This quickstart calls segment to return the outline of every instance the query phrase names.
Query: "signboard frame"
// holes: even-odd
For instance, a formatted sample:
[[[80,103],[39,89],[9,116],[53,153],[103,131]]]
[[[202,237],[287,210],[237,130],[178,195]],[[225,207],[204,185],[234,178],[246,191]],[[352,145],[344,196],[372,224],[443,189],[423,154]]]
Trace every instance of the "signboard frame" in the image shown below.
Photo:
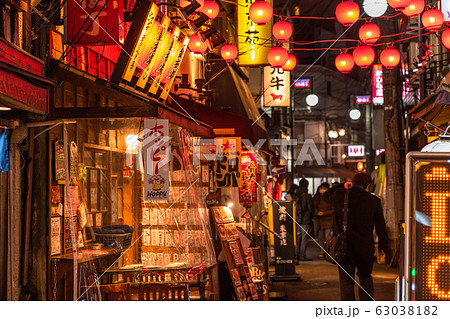
[[[403,263],[401,278],[403,277],[398,294],[398,299],[406,301],[419,300],[425,300],[416,293],[418,283],[416,281],[417,272],[424,270],[417,267],[417,257],[418,252],[416,248],[416,244],[418,240],[416,230],[416,224],[418,216],[416,210],[418,179],[416,168],[417,165],[423,163],[445,165],[449,167],[450,152],[411,152],[406,155],[405,200],[405,233]],[[426,257],[433,261],[433,250],[427,249],[423,255],[427,255]],[[429,218],[425,213],[425,208],[421,213],[422,217]],[[419,292],[423,292],[428,287],[419,287]],[[429,276],[430,269],[428,266],[426,275]],[[441,299],[438,298],[429,300],[446,300],[450,299]],[[447,223],[443,223],[448,226],[449,217],[447,215]],[[439,247],[436,247],[435,252],[439,252]],[[446,172],[450,175],[450,167]],[[445,245],[442,243],[434,243],[437,245]],[[431,217],[431,226],[434,223]],[[425,232],[423,230],[422,236]]]

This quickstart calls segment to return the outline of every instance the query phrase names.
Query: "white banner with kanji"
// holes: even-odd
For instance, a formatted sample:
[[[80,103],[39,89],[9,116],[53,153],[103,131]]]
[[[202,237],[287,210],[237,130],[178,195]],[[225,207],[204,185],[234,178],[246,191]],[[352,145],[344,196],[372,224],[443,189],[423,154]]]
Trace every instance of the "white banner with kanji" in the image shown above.
[[[170,156],[169,139],[169,121],[166,119],[145,119],[144,122],[143,150],[144,168],[144,200],[148,201],[159,200],[169,200],[169,160]]]

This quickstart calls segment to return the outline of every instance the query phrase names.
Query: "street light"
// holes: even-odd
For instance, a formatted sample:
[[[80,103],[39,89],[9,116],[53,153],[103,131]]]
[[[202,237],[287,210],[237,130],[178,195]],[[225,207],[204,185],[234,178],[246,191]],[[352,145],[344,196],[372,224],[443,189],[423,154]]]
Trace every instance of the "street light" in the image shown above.
[[[357,109],[352,109],[349,113],[349,115],[351,119],[357,121],[355,120],[359,120],[361,116],[361,112]]]
[[[339,136],[342,136],[340,137],[345,136],[345,132],[346,133],[345,129],[340,129],[339,132]]]
[[[309,94],[306,98],[306,102],[308,106],[314,106],[318,104],[319,99],[317,95],[313,94]]]
[[[338,136],[338,132],[334,130],[330,130],[328,133],[328,136],[331,138],[337,138]]]

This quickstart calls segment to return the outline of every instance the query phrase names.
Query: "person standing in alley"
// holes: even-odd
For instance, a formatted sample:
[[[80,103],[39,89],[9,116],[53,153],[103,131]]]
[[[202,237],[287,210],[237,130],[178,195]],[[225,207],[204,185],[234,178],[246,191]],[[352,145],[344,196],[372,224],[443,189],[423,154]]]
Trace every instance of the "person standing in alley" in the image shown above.
[[[314,202],[315,213],[314,218],[317,222],[318,230],[318,240],[319,244],[323,247],[325,242],[328,238],[329,233],[333,223],[333,219],[334,209],[331,203],[324,199],[324,194],[328,191],[330,187],[328,183],[322,183],[319,187],[317,192],[313,198]],[[323,258],[325,255],[322,249],[319,258]]]
[[[297,244],[295,253],[295,257],[297,261],[309,261],[312,260],[306,257],[306,248],[309,235],[313,231],[313,226],[314,206],[312,197],[308,193],[308,188],[309,182],[305,179],[301,179],[299,183],[299,187],[296,191],[297,196],[295,209],[296,213],[296,228]]]
[[[373,300],[374,291],[372,275],[374,259],[374,246],[373,229],[375,228],[378,239],[378,246],[381,254],[389,250],[389,242],[381,202],[379,198],[369,193],[369,188],[372,181],[370,175],[363,173],[359,173],[354,176],[352,188],[348,190],[345,188],[338,189],[333,201],[335,209],[333,228],[333,233],[337,234],[343,231],[343,214],[345,195],[348,191],[347,235],[347,246],[348,254],[346,259],[339,264],[339,275],[341,300],[351,301],[355,300],[354,286],[355,284],[355,270],[359,280],[359,300]]]

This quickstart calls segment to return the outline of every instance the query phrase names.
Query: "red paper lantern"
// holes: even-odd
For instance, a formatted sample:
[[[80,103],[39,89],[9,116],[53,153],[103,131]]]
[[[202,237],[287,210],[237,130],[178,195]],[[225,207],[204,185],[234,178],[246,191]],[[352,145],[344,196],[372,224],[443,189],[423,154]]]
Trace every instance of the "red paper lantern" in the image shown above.
[[[403,14],[405,14],[405,15],[413,18],[418,16],[419,14],[423,12],[425,5],[424,0],[412,0],[410,4],[402,10]]]
[[[441,37],[441,41],[445,48],[450,49],[450,29],[447,29],[442,33]]]
[[[278,40],[281,42],[288,40],[291,36],[293,32],[293,28],[291,24],[285,21],[277,21],[273,26],[273,36]]]
[[[295,55],[291,54],[288,54],[288,59],[284,65],[282,67],[283,70],[286,71],[291,71],[296,67],[297,63],[297,59],[296,59]]]
[[[442,26],[444,21],[444,17],[441,11],[436,9],[431,9],[424,11],[422,14],[422,23],[425,28],[432,32],[436,31]]]
[[[383,66],[384,66],[388,69],[391,69],[398,65],[400,61],[400,52],[397,50],[393,48],[386,48],[381,52],[380,56],[380,60]]]
[[[226,62],[233,62],[236,58],[238,54],[238,50],[237,47],[231,44],[227,44],[221,47],[221,55],[224,60],[226,60]]]
[[[400,11],[406,8],[411,2],[411,0],[387,0],[388,4],[393,8],[398,11]]]
[[[202,12],[206,14],[209,18],[211,20],[217,17],[217,16],[219,12],[219,5],[214,1],[205,1],[204,4],[204,8],[203,6]]]
[[[355,64],[362,68],[368,68],[373,62],[375,58],[375,53],[372,47],[368,46],[360,46],[356,48],[355,48],[352,55],[354,60]]]
[[[335,14],[338,21],[345,26],[349,26],[353,24],[354,22],[358,20],[360,13],[359,5],[354,2],[350,1],[344,1],[340,3],[339,3],[337,7],[336,6]]]
[[[200,5],[199,9],[194,10],[199,12],[203,10],[205,0],[196,0]],[[191,3],[191,1],[184,0],[180,0],[180,7],[185,7]]]
[[[207,44],[201,40],[198,34],[199,33],[197,33],[190,35],[189,48],[192,52],[196,54],[200,54],[206,51],[207,49]]]
[[[281,67],[285,64],[288,59],[288,53],[286,49],[282,47],[272,47],[269,51],[267,55],[267,59],[269,64],[274,67]]]
[[[264,25],[269,21],[271,20],[273,14],[273,10],[272,5],[265,1],[254,1],[256,2],[252,3],[249,9],[249,16],[252,21],[258,25]]]
[[[375,24],[371,23],[367,23],[367,24],[362,25],[359,30],[359,37],[362,42],[367,45],[371,45],[378,41],[378,40],[380,36],[380,28]]]
[[[352,70],[352,69],[354,66],[354,61],[352,55],[351,55],[347,53],[344,53],[340,54],[336,57],[335,62],[336,68],[342,73],[347,73]]]

